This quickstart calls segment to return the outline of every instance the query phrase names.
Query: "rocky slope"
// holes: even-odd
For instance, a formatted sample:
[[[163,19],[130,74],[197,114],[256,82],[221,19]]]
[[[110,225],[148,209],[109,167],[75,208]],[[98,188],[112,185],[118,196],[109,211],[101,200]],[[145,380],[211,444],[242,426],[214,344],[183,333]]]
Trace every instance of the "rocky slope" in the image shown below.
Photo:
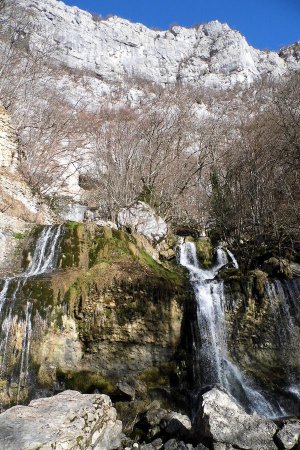
[[[265,74],[270,74],[281,77],[287,70],[299,67],[298,52],[286,50],[280,54],[256,50],[249,45],[240,33],[217,21],[189,28],[174,26],[169,31],[154,31],[140,24],[133,23],[115,16],[105,20],[74,7],[69,7],[56,0],[20,0],[17,4],[18,10],[24,10],[26,15],[34,20],[34,32],[27,37],[29,45],[32,49],[39,49],[45,52],[45,42],[47,42],[50,57],[70,67],[93,73],[99,79],[116,81],[128,77],[139,77],[165,84],[180,82],[222,88],[227,88],[237,83],[246,85]]]

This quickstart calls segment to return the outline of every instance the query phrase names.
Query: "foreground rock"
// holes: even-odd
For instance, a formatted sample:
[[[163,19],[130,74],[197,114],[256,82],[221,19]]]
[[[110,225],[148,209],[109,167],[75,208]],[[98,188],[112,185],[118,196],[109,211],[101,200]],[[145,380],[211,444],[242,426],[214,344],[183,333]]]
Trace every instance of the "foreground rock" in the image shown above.
[[[298,442],[299,444],[300,434],[300,421],[298,420],[292,420],[288,422],[287,422],[277,435],[277,437],[280,443],[286,449],[292,449]]]
[[[122,423],[116,419],[116,413],[108,396],[104,395],[83,395],[75,391],[66,391],[56,396],[32,401],[29,406],[17,406],[10,409],[0,415],[0,448],[7,450],[32,450],[36,449],[43,450],[69,450],[73,449],[96,450],[106,450],[118,448],[120,443]]]
[[[203,395],[203,416],[207,434],[217,443],[230,444],[238,447],[242,449],[263,450],[268,450],[277,449],[273,439],[277,429],[276,425],[272,422],[255,414],[251,415],[247,414],[237,403],[232,396],[215,388]]]
[[[129,208],[122,209],[118,215],[118,224],[123,227],[129,228],[134,232],[138,233],[146,237],[151,241],[158,242],[164,239],[167,233],[167,225],[161,217],[157,216],[150,206],[143,202],[139,201],[134,205]]]
[[[153,402],[153,407],[148,410],[142,419],[142,424],[143,428],[148,430],[147,435],[148,438],[154,438],[159,436],[163,436],[164,438],[168,439],[172,437],[183,439],[189,438],[189,433],[192,427],[191,422],[188,416],[182,414],[174,411],[168,411],[164,409],[160,408],[160,406]]]

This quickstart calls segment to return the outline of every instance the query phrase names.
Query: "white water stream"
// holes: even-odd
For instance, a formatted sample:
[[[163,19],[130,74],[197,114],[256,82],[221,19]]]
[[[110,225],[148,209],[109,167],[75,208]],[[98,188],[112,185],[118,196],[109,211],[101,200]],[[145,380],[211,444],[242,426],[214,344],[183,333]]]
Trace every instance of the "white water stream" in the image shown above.
[[[50,272],[56,267],[57,246],[61,232],[61,226],[45,226],[40,236],[38,237],[33,255],[30,263],[27,269],[19,275],[14,277],[6,278],[0,294],[0,321],[3,323],[0,331],[0,373],[2,377],[5,376],[9,362],[9,355],[10,341],[15,338],[16,326],[23,330],[22,337],[20,364],[18,380],[18,384],[17,401],[19,398],[21,388],[25,386],[28,378],[28,372],[29,356],[32,327],[31,320],[32,304],[28,299],[24,313],[24,319],[21,319],[13,313],[17,298],[29,278]]]
[[[227,253],[229,255],[234,266],[238,267],[236,260],[230,252],[226,252],[219,246],[214,267],[208,270],[201,268],[197,258],[195,243],[182,241],[180,247],[180,264],[188,269],[197,304],[197,315],[199,342],[195,342],[195,368],[194,373],[201,378],[200,383],[202,388],[218,385],[224,388],[229,392],[239,401],[243,398],[250,410],[266,417],[277,417],[285,413],[281,408],[272,406],[264,397],[262,393],[258,391],[241,371],[237,365],[230,361],[227,347],[226,326],[224,306],[225,302],[223,281],[216,280],[217,272],[228,263]]]

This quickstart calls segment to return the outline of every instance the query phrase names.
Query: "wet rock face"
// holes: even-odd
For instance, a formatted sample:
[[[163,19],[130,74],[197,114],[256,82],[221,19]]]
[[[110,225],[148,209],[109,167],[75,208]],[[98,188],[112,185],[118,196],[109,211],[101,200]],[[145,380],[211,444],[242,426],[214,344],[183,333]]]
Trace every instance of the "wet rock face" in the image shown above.
[[[155,261],[136,238],[120,231],[91,224],[70,224],[62,228],[57,258],[58,269],[46,276],[39,275],[29,278],[17,288],[17,280],[11,283],[3,303],[0,319],[4,345],[0,350],[0,354],[6,360],[2,367],[0,382],[0,398],[3,405],[15,404],[16,400],[25,401],[37,392],[41,395],[56,392],[65,389],[75,389],[88,394],[96,389],[117,398],[130,399],[156,389],[170,389],[170,377],[176,377],[175,355],[180,344],[184,302],[187,295],[185,275],[175,263],[166,266]],[[37,228],[23,249],[25,262],[33,251],[35,241],[42,228]],[[9,308],[14,304],[11,317]],[[5,285],[1,282],[0,291]]]
[[[50,449],[63,450],[81,449],[86,450],[107,450],[119,448],[121,441],[122,424],[117,418],[116,410],[112,406],[110,399],[104,395],[84,395],[74,391],[67,391],[50,398],[43,398],[33,401],[27,406],[17,406],[0,415],[0,448],[8,450],[25,450],[34,449],[46,450]]]
[[[203,395],[203,418],[207,435],[211,437],[215,443],[219,443],[232,445],[242,449],[263,450],[268,450],[277,449],[273,439],[277,430],[277,426],[272,422],[256,415],[249,415],[240,407],[232,396],[215,388]]]
[[[300,314],[298,296],[300,279],[275,279],[260,270],[253,271],[244,277],[236,272],[231,273],[228,269],[225,279],[225,296],[226,300],[225,311],[227,335],[229,351],[232,359],[243,371],[248,376],[254,380],[267,392],[282,405],[283,409],[290,415],[299,415],[299,403],[295,385],[300,373],[299,342],[300,336]]]

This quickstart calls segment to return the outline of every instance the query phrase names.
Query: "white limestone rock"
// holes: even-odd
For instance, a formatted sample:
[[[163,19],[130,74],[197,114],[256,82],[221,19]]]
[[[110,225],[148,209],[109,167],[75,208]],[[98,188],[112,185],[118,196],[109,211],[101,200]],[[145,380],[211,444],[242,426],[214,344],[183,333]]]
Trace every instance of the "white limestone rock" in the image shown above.
[[[287,422],[286,422],[283,428],[278,432],[277,437],[282,445],[285,449],[289,450],[295,447],[296,444],[299,443],[300,435],[300,421],[298,420],[291,420]]]
[[[279,76],[289,69],[289,63],[294,68],[299,66],[299,61],[286,59],[273,52],[265,52],[253,49],[242,35],[228,26],[217,21],[187,29],[176,25],[167,31],[154,31],[138,23],[133,23],[118,17],[111,17],[106,20],[95,20],[92,15],[75,7],[70,7],[59,1],[53,0],[18,0],[18,8],[25,8],[27,14],[34,14],[35,31],[30,38],[30,48],[38,48],[47,44],[52,51],[52,57],[70,67],[93,72],[101,80],[119,80],[125,77],[142,77],[158,83],[166,84],[180,82],[223,88],[227,88],[237,83],[248,84],[262,75],[268,73]]]
[[[138,201],[137,203],[128,208],[124,208],[119,212],[117,220],[119,227],[129,227],[132,231],[144,236],[152,242],[158,242],[164,239],[167,234],[168,229],[165,221],[161,217],[157,216],[151,207],[144,202]]]
[[[14,130],[10,122],[10,117],[0,105],[0,268],[10,269],[13,264],[13,270],[18,269],[14,263],[14,252],[18,245],[20,237],[30,229],[33,224],[50,224],[55,220],[54,215],[47,204],[42,203],[40,198],[33,194],[27,183],[17,171],[18,163],[17,153],[18,153],[17,143]]]
[[[10,122],[10,118],[4,109],[0,104],[0,168],[5,168],[14,171],[17,166],[17,147],[16,140],[13,129]]]
[[[277,448],[274,442],[273,438],[277,430],[277,426],[273,422],[255,414],[251,415],[246,413],[240,405],[235,400],[232,396],[216,388],[214,388],[203,395],[203,418],[208,431],[213,440],[218,443],[228,444],[242,449],[261,450],[276,450]]]
[[[0,448],[7,450],[73,450],[77,449],[94,450],[107,450],[119,448],[121,439],[122,423],[116,419],[116,411],[112,406],[111,401],[108,396],[95,394],[91,395],[83,395],[75,391],[66,391],[53,397],[40,399],[32,401],[29,406],[15,406],[0,415]]]

